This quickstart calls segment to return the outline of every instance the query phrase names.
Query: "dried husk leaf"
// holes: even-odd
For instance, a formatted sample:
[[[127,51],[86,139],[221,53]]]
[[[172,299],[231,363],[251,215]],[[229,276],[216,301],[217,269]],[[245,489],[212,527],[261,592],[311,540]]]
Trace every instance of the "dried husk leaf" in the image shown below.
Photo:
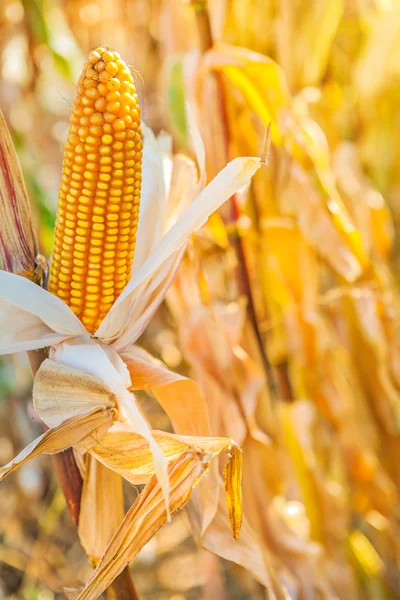
[[[93,456],[109,468],[117,472],[133,484],[146,483],[151,476],[154,475],[154,460],[148,442],[142,437],[132,432],[115,430],[107,432],[96,444],[92,445],[90,451]],[[178,459],[182,454],[191,450],[191,446],[169,434],[153,431],[152,434],[156,442],[163,452],[167,460],[172,461]]]
[[[122,480],[121,476],[106,467],[89,454],[86,454],[86,460],[81,499],[78,532],[81,543],[94,568],[103,554],[108,544],[124,518],[124,504]]]
[[[202,512],[201,499],[196,489],[187,509],[193,530],[201,546],[207,550],[225,559],[235,563],[247,569],[268,591],[270,600],[289,600],[284,591],[277,581],[271,564],[267,555],[263,550],[256,534],[249,525],[248,521],[244,518],[239,541],[231,536],[231,526],[226,511],[223,498],[219,498],[219,505],[215,517],[203,533],[201,526],[202,520]]]
[[[154,312],[146,308],[148,321],[142,323],[142,329],[132,328],[134,323],[133,316],[137,319],[139,315],[133,315],[133,308],[139,293],[142,304],[146,299],[143,295],[144,291],[142,286],[151,288],[153,293],[156,286],[152,285],[152,278],[158,276],[159,280],[157,287],[162,286],[157,295],[157,307],[163,299],[172,280],[171,274],[177,267],[181,258],[181,254],[189,237],[202,226],[216,209],[251,180],[253,176],[261,166],[260,159],[255,157],[244,157],[232,160],[199,194],[187,208],[177,221],[166,233],[152,250],[143,263],[133,276],[103,321],[96,333],[104,342],[113,344],[120,351],[128,348],[133,344],[144,329]],[[163,285],[164,281],[168,281],[168,285]]]
[[[291,49],[292,62],[294,58],[297,68],[297,74],[296,83],[298,87],[313,85],[317,84],[325,71],[328,61],[332,43],[337,32],[344,10],[344,0],[327,0],[308,6],[309,10],[305,10],[300,19],[296,19],[291,41],[286,47]]]
[[[35,259],[38,253],[38,245],[32,222],[31,209],[21,169],[4,116],[0,110],[0,221],[1,225],[0,234],[0,252],[5,270],[33,280],[35,265]]]
[[[131,432],[121,430],[124,425],[118,425],[113,429],[109,430],[105,435],[90,447],[90,453],[106,466],[118,472],[133,484],[145,483],[155,473],[153,457],[147,441],[139,435]],[[152,436],[169,462],[175,461],[187,452],[200,450],[208,454],[212,457],[216,456],[225,450],[229,452],[237,446],[229,438],[179,436],[161,431],[152,430]],[[232,474],[235,475],[236,470],[232,468]],[[231,472],[227,472],[227,477],[231,477]],[[237,467],[240,469],[240,462]]]
[[[354,253],[356,241],[351,237],[355,232],[354,226],[349,226],[346,234],[342,236],[341,230],[338,226],[338,219],[334,220],[322,203],[316,190],[311,183],[309,178],[299,165],[295,165],[291,172],[291,183],[294,195],[293,207],[296,211],[300,230],[311,245],[331,266],[338,274],[348,281],[354,281],[361,275],[364,267],[364,256],[361,246],[357,246],[359,252]],[[331,203],[332,212],[335,204]]]
[[[180,434],[189,434],[193,436],[210,436],[211,432],[207,405],[204,397],[197,383],[170,371],[161,362],[156,360],[143,349],[134,346],[121,356],[125,361],[131,373],[132,384],[134,389],[143,389],[151,391],[170,418],[174,431]],[[203,497],[203,530],[207,527],[214,517],[217,509],[220,486],[218,471],[218,466],[215,462],[211,464],[209,477],[201,482],[197,493]]]
[[[75,340],[76,343],[63,343],[53,355],[65,365],[84,371],[99,379],[108,390],[112,391],[117,400],[120,411],[118,415],[119,420],[124,421],[128,430],[137,433],[147,440],[152,451],[156,472],[164,491],[166,503],[168,503],[168,491],[169,487],[165,457],[153,438],[149,424],[140,409],[132,392],[128,391],[131,381],[128,369],[120,356],[111,348],[92,339],[90,340]]]
[[[132,386],[133,390],[147,390],[153,392],[159,402],[170,418],[175,432],[182,435],[189,434],[195,436],[205,436],[210,435],[210,429],[207,405],[198,385],[196,382],[173,372],[143,349],[133,345],[128,351],[122,353],[121,356],[127,365],[131,374]],[[183,405],[186,410],[181,410]]]
[[[27,461],[42,453],[53,454],[64,451],[68,448],[83,443],[89,439],[95,439],[95,434],[101,436],[104,432],[104,428],[108,428],[111,424],[111,414],[100,407],[95,409],[85,414],[76,415],[67,419],[59,425],[50,429],[28,445],[18,456],[9,463],[0,469],[0,481],[10,473],[21,466]]]
[[[56,296],[49,293],[31,281],[21,276],[0,270],[0,327],[2,334],[0,341],[0,354],[7,354],[41,348],[59,343],[66,339],[87,334],[85,328],[67,304]]]
[[[101,380],[91,375],[49,359],[45,359],[35,376],[33,390],[33,400],[35,410],[42,420],[50,427],[56,426],[71,416],[82,414],[99,406],[105,411],[116,406],[114,394],[107,388]]]
[[[372,408],[385,430],[391,435],[398,435],[400,430],[400,392],[391,374],[389,366],[389,348],[386,341],[383,327],[380,317],[380,304],[374,293],[368,289],[360,290],[356,293],[349,294],[345,300],[349,318],[349,327],[352,334],[352,343],[357,350],[355,361],[355,365],[367,395],[371,402]]]
[[[126,515],[81,594],[78,596],[78,600],[95,600],[114,580],[130,561],[134,559],[143,547],[165,523],[167,519],[163,495],[156,478],[152,477]],[[171,514],[181,509],[189,500],[194,487],[207,468],[207,464],[204,460],[204,454],[190,452],[184,454],[180,459],[169,466],[170,490],[170,506]]]
[[[357,146],[348,142],[344,142],[335,150],[333,167],[340,192],[345,201],[351,215],[363,238],[363,243],[369,254],[373,251],[388,259],[393,248],[395,234],[393,220],[389,207],[382,195],[377,191],[364,173],[362,167]]]
[[[248,49],[221,43],[217,43],[203,58],[203,64],[204,74],[208,71],[215,71],[224,73],[234,87],[238,88],[243,94],[250,106],[262,120],[266,127],[272,122],[272,131],[275,144],[280,141],[281,137],[276,123],[279,119],[282,111],[290,106],[290,97],[284,73],[277,63],[261,54],[249,51]]]
[[[242,523],[242,453],[241,449],[234,444],[231,448],[231,458],[224,470],[224,479],[227,505],[228,507],[228,514],[234,538],[238,539]]]

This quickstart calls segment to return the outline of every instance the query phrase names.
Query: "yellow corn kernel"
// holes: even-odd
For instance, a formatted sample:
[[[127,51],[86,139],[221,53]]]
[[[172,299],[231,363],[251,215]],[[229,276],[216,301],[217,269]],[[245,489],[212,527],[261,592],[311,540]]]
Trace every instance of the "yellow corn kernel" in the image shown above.
[[[54,237],[54,245],[48,287],[49,291],[63,299],[77,315],[90,333],[94,333],[110,308],[129,280],[136,240],[140,194],[142,151],[143,147],[136,90],[129,69],[116,52],[99,47],[90,54],[83,68],[72,110],[68,137],[66,142]]]

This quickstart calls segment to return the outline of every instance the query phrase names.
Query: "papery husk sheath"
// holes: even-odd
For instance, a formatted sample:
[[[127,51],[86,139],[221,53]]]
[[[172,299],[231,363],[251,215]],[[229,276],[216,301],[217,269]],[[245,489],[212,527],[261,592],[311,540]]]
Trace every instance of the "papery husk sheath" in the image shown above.
[[[32,222],[31,208],[20,165],[4,116],[0,110],[0,241],[0,252],[4,270],[32,279],[34,278],[35,260],[38,253],[38,245]]]

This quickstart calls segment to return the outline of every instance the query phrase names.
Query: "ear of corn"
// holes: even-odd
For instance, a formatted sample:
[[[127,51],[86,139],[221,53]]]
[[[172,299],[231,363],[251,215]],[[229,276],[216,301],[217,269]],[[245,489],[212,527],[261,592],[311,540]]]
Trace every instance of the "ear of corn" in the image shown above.
[[[142,140],[138,99],[131,72],[118,53],[102,48],[98,48],[89,55],[79,80],[71,116],[68,137],[66,142],[55,229],[54,244],[48,289],[66,302],[79,317],[89,332],[93,333],[129,280],[133,261],[139,212],[141,184]]]

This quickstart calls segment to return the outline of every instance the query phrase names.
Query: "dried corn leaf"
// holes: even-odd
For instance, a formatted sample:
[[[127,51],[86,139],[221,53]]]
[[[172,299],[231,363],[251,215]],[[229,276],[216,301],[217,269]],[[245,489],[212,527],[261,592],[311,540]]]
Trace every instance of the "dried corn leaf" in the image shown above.
[[[4,267],[7,271],[32,279],[34,275],[35,261],[38,251],[38,245],[32,222],[31,209],[20,165],[3,115],[0,110],[0,221],[1,225],[0,238],[0,255],[3,261]]]
[[[97,440],[90,448],[90,453],[106,466],[120,473],[133,484],[144,483],[155,473],[153,457],[148,442],[141,436],[129,431],[123,431],[123,425],[116,425],[114,429],[109,430],[102,438]],[[228,438],[179,436],[159,431],[153,430],[151,434],[169,462],[175,461],[187,452],[201,450],[213,457],[224,451],[232,452],[236,445]],[[240,468],[240,461],[236,454],[232,454],[233,465],[231,471],[234,476]]]
[[[301,405],[296,408],[296,406],[284,405],[281,410],[282,422],[286,446],[291,457],[303,495],[303,500],[311,526],[312,535],[314,539],[320,540],[322,533],[321,514],[314,480],[312,476],[312,463],[310,464],[310,458],[304,450],[299,440],[294,422],[295,419],[301,417],[307,421],[307,416],[301,409]]]
[[[0,480],[29,460],[41,453],[54,454],[65,450],[71,447],[85,442],[89,439],[94,439],[94,434],[101,436],[105,429],[111,425],[111,414],[100,408],[97,408],[85,414],[77,415],[69,418],[57,426],[51,428],[30,444],[14,459],[9,463],[0,469]]]
[[[280,219],[265,220],[263,231],[263,246],[265,258],[263,264],[267,271],[264,284],[264,292],[275,302],[283,308],[292,305],[301,305],[306,312],[315,305],[318,291],[317,270],[316,256],[302,234],[291,222]],[[275,272],[274,286],[269,279]]]
[[[397,435],[400,430],[400,391],[392,377],[389,367],[389,349],[380,317],[380,305],[377,298],[371,290],[365,289],[348,295],[346,302],[349,318],[349,326],[352,333],[352,339],[353,349],[357,348],[354,360],[355,365],[358,371],[367,396],[371,402],[373,410],[387,432],[391,435]]]
[[[298,68],[301,73],[300,86],[315,85],[324,74],[328,62],[330,50],[339,26],[344,9],[344,0],[326,0],[313,3],[307,7],[311,10],[306,10],[302,22],[302,35],[300,35],[297,29],[293,32],[295,37],[297,53],[295,52]]]
[[[383,575],[384,571],[384,566],[380,557],[376,550],[366,536],[359,531],[353,530],[349,536],[349,545],[351,550],[362,569],[366,572],[369,577],[378,577]]]
[[[87,453],[80,507],[78,533],[82,545],[93,566],[97,565],[108,544],[124,518],[124,504],[122,480],[120,475],[105,467],[92,456]]]
[[[250,106],[263,122],[266,127],[272,122],[272,133],[275,144],[281,139],[278,127],[283,111],[289,108],[291,102],[284,74],[279,65],[269,58],[257,53],[249,51],[248,49],[218,43],[203,57],[203,75],[209,71],[222,72],[229,80],[232,85],[241,91]]]
[[[388,206],[383,197],[373,186],[363,172],[357,146],[348,142],[340,144],[335,153],[333,167],[334,173],[337,178],[339,188],[344,198],[355,223],[363,237],[364,246],[369,250],[373,249],[384,257],[388,258],[393,247],[394,239],[394,228],[392,216]]]
[[[242,464],[241,449],[234,445],[231,448],[231,458],[224,470],[224,479],[229,518],[234,538],[238,539],[242,523]]]
[[[137,555],[143,547],[165,523],[167,519],[162,492],[156,479],[154,476],[146,486],[128,512],[104,553],[96,569],[88,581],[85,588],[79,596],[77,600],[95,600],[114,580],[117,576]],[[172,514],[181,509],[189,500],[194,487],[207,468],[207,463],[204,462],[204,454],[190,452],[185,454],[177,461],[169,466],[170,492],[170,509]]]
[[[130,371],[133,389],[152,391],[161,405],[167,413],[171,420],[175,431],[179,434],[186,434],[203,436],[210,435],[210,429],[207,405],[197,383],[171,371],[145,351],[134,345],[130,350],[121,354]]]
[[[354,252],[355,246],[359,241],[359,234],[352,225],[336,227],[340,221],[340,211],[336,220],[332,219],[331,215],[335,214],[337,204],[330,200],[330,211],[328,212],[321,202],[317,192],[304,171],[298,165],[293,168],[291,173],[292,177],[291,181],[294,197],[293,207],[297,215],[299,226],[304,236],[315,249],[331,266],[338,274],[348,281],[353,281],[359,277],[363,270],[365,261],[359,257],[364,257],[362,248],[357,245],[358,251]],[[357,239],[353,238],[357,233]]]
[[[277,6],[278,13],[276,20],[276,43],[279,62],[283,67],[292,88],[300,89],[308,85],[318,85],[324,74],[330,57],[331,47],[340,24],[344,8],[344,0],[323,0],[306,5],[296,4],[285,0]]]
[[[222,497],[219,501],[219,505],[215,517],[205,531],[202,531],[202,499],[196,488],[188,508],[188,513],[194,533],[202,547],[225,559],[235,563],[248,570],[267,590],[271,600],[289,600],[278,581],[268,555],[263,549],[257,534],[250,527],[248,522],[244,517],[239,541],[231,536],[231,526]]]

